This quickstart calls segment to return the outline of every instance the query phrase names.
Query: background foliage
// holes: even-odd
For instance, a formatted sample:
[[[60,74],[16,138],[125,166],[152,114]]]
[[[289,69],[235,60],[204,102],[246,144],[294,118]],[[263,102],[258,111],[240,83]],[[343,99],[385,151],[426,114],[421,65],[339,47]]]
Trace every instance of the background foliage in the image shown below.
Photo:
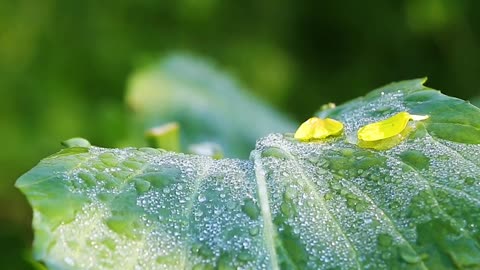
[[[138,0],[108,1],[0,0],[0,138],[3,143],[0,158],[2,177],[0,184],[0,260],[5,269],[29,268],[22,258],[30,245],[32,236],[30,231],[31,211],[25,200],[13,186],[15,179],[45,156],[58,150],[60,141],[73,136],[87,137],[93,144],[109,147],[118,145],[127,134],[128,112],[123,101],[129,74],[160,56],[173,50],[187,51],[211,60],[236,77],[255,95],[300,121],[317,110],[320,105],[330,101],[338,103],[363,94],[368,90],[388,82],[402,79],[429,76],[429,86],[442,90],[446,94],[466,99],[480,95],[478,72],[480,68],[480,2],[472,0],[368,1],[327,2],[282,0],[278,1],[189,0],[167,1]]]

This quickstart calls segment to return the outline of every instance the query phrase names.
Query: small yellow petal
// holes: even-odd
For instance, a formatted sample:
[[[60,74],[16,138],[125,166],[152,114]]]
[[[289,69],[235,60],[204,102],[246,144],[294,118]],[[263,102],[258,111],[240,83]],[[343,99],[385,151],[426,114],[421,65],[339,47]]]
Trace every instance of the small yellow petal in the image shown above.
[[[323,139],[330,136],[334,135],[338,135],[343,129],[343,124],[335,120],[329,118],[323,119],[316,117],[312,117],[306,121],[299,127],[294,136],[294,138],[300,140],[305,141],[313,139]]]
[[[319,118],[315,117],[312,117],[300,125],[300,126],[297,130],[294,136],[295,139],[302,140],[310,140],[313,134],[313,129],[314,123],[318,121]]]
[[[327,118],[325,119],[321,119],[315,123],[315,126],[312,139],[322,139],[327,137],[330,136],[339,134],[343,129],[343,124],[340,122],[333,119]]]
[[[401,112],[393,116],[384,120],[367,125],[359,129],[358,134],[358,138],[363,141],[375,141],[384,139],[389,138],[401,133],[406,127],[410,119],[411,120],[424,120],[428,118],[428,116],[411,115],[407,112]]]

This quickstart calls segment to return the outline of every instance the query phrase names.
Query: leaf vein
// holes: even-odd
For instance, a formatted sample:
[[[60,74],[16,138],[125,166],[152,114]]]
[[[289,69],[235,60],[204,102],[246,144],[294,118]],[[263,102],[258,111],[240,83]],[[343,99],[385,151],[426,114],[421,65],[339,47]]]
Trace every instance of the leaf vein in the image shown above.
[[[325,204],[324,199],[320,196],[315,184],[305,176],[305,171],[299,163],[297,158],[288,151],[282,149],[287,153],[297,167],[301,170],[301,174],[302,178],[309,188],[317,192],[313,192],[313,193],[317,199],[321,202],[321,206],[324,210],[324,211],[331,219],[335,225],[335,227],[345,240],[354,256],[355,261],[357,269],[362,269],[360,262],[358,259],[358,253],[355,247],[346,234],[343,230],[335,216],[333,215]]]

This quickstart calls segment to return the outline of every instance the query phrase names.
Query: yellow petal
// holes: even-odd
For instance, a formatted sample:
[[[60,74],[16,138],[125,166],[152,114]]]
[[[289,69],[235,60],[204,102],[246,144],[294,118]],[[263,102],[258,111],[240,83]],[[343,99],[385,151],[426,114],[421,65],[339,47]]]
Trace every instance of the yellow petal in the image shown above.
[[[313,134],[313,127],[315,122],[318,121],[319,118],[315,117],[312,117],[300,125],[300,126],[297,130],[294,136],[295,139],[302,140],[310,140]]]
[[[335,120],[329,118],[323,119],[316,117],[312,117],[303,123],[297,130],[293,138],[300,140],[305,141],[313,139],[323,139],[329,136],[340,134],[343,129],[343,124]]]
[[[333,119],[328,118],[324,119],[319,119],[320,121],[315,122],[315,126],[312,139],[322,139],[327,137],[330,136],[340,134],[343,129],[343,124],[340,122]]]
[[[401,112],[393,116],[384,120],[367,125],[359,129],[358,134],[358,138],[363,141],[375,141],[384,139],[389,138],[401,133],[407,125],[409,120],[423,120],[428,118],[428,116],[411,115],[407,112]]]

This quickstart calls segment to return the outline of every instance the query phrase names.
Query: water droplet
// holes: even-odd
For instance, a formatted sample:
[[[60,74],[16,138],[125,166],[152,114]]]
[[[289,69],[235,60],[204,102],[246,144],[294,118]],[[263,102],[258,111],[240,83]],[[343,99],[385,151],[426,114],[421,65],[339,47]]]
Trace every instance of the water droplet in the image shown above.
[[[226,204],[227,209],[232,210],[236,208],[236,203],[233,201],[228,201]]]
[[[320,161],[319,160],[320,157],[316,155],[314,156],[312,156],[308,158],[309,162],[311,162],[312,164],[316,164]]]
[[[178,168],[174,167],[164,167],[166,168],[162,168],[162,170],[141,175],[140,177],[150,182],[152,186],[162,189],[178,180],[181,174],[181,172]],[[177,188],[181,188],[180,184]]]
[[[115,217],[108,218],[106,221],[106,225],[113,231],[119,234],[124,235],[130,238],[134,239],[135,238],[134,231],[132,225],[131,220],[120,217],[113,216]]]
[[[101,243],[109,249],[109,250],[114,251],[115,251],[116,247],[115,241],[111,238],[107,238],[103,239]]]
[[[96,185],[96,180],[94,176],[92,174],[84,172],[80,172],[79,174],[78,172],[78,177],[82,179],[85,183],[86,185],[91,187]]]
[[[204,194],[200,194],[199,196],[198,194],[198,201],[201,203],[206,201],[207,199],[205,195]]]
[[[476,179],[472,177],[467,177],[467,179],[466,177],[464,181],[465,183],[465,184],[469,185],[473,185],[476,181]]]
[[[196,212],[194,213],[196,217],[201,217],[203,214],[204,213],[200,210],[196,210],[198,211],[194,211]]]
[[[126,160],[122,162],[122,165],[128,168],[135,170],[140,170],[143,166],[143,164],[139,162],[131,160]]]
[[[271,157],[281,159],[287,159],[288,157],[288,153],[281,149],[276,147],[270,147],[262,151],[261,156],[262,157]]]
[[[259,232],[259,228],[258,227],[254,227],[249,229],[249,233],[251,236],[255,236],[258,235]]]
[[[281,212],[285,215],[285,216],[290,217],[293,215],[294,211],[292,208],[292,207],[289,203],[283,202],[280,207]]]
[[[96,178],[100,181],[102,181],[106,188],[113,188],[118,185],[116,178],[115,178],[109,174],[104,172],[100,172],[96,174]]]
[[[355,205],[355,208],[354,208],[356,212],[361,212],[365,211],[368,207],[367,203],[360,201]]]
[[[291,200],[293,199],[297,196],[297,192],[296,188],[290,186],[286,188],[284,195],[285,199]]]
[[[113,153],[106,152],[99,155],[99,159],[106,165],[110,167],[116,166],[118,164],[118,160],[117,159]]]
[[[382,256],[381,256],[383,260],[389,260],[392,256],[391,252],[386,252],[382,253]]]
[[[428,169],[430,161],[430,159],[421,152],[418,150],[406,150],[400,154],[400,158],[401,158],[403,162],[407,163],[410,166],[416,169],[420,170],[424,169]]]
[[[158,256],[156,259],[156,263],[159,264],[168,265],[172,266],[179,262],[172,256]]]
[[[146,181],[138,178],[134,180],[134,185],[137,192],[141,194],[147,192],[150,188],[150,182]]]
[[[242,206],[242,210],[243,210],[245,214],[253,220],[255,220],[259,217],[260,213],[260,209],[258,207],[252,199],[247,199],[244,201],[244,205]]]
[[[212,250],[207,246],[204,245],[199,248],[198,253],[199,255],[205,258],[209,258],[214,256],[214,254]]]
[[[382,247],[389,247],[391,246],[393,242],[393,238],[388,234],[385,234],[383,233],[378,235],[378,244]]]
[[[324,195],[324,199],[327,201],[332,199],[333,197],[333,193],[329,192],[328,192]]]
[[[239,261],[246,262],[253,260],[254,257],[246,251],[241,251],[238,255],[237,257]]]
[[[132,173],[133,172],[125,171],[114,171],[110,174],[113,174],[111,175],[118,179],[125,179],[129,178]]]

